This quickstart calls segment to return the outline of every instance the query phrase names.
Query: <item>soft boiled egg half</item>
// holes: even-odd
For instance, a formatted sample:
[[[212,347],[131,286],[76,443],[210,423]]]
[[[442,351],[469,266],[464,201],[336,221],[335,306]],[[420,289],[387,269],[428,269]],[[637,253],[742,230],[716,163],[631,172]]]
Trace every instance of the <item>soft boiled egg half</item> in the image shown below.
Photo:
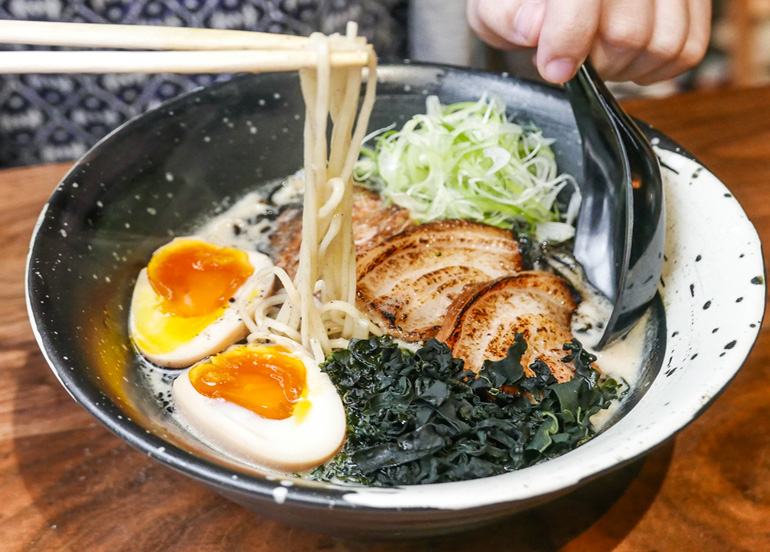
[[[259,276],[261,270],[273,264],[266,255],[213,244],[196,237],[184,237],[175,239],[154,252],[147,267],[140,272],[133,292],[129,321],[130,335],[137,349],[150,361],[169,367],[187,367],[212,354],[218,353],[247,334],[247,328],[239,310],[248,315],[252,315],[258,300],[272,291],[274,275]]]
[[[234,346],[197,364],[178,376],[173,385],[173,396],[178,414],[202,439],[218,449],[235,457],[284,472],[301,472],[324,463],[340,449],[345,437],[346,419],[342,402],[328,376],[321,371],[314,359],[298,346],[289,348],[282,345],[249,344]]]

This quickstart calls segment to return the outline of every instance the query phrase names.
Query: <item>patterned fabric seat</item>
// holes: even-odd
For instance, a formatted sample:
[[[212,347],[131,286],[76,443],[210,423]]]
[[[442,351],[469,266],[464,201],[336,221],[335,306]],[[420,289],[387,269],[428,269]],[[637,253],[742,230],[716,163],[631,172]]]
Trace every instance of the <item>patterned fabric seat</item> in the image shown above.
[[[69,75],[0,75],[0,167],[5,167],[72,160],[79,156],[111,130],[137,114],[193,88],[227,78],[227,75],[137,75],[133,74]],[[406,0],[0,0],[0,19],[158,25],[250,30],[300,35],[307,35],[317,30],[327,33],[343,31],[347,21],[358,21],[360,32],[372,42],[382,60],[403,58],[406,51]],[[34,49],[38,47],[4,45],[0,49]]]

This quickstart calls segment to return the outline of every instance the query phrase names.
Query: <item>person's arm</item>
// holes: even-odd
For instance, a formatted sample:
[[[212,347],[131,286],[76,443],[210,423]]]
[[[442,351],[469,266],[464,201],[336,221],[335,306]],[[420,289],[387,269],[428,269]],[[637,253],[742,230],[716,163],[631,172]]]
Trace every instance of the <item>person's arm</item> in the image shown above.
[[[539,72],[548,82],[561,83],[572,77],[579,66],[589,55],[594,66],[604,79],[616,81],[633,81],[640,84],[649,84],[672,78],[695,66],[704,56],[709,40],[711,16],[711,0],[467,0],[467,15],[470,26],[487,43],[501,49],[536,48],[535,61]]]

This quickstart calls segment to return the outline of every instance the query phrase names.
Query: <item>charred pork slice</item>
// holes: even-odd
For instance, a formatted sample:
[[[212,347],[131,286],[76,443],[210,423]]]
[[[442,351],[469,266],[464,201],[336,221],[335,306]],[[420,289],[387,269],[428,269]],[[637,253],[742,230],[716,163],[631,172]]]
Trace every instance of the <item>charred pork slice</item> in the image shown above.
[[[389,205],[380,195],[355,185],[353,199],[352,225],[357,257],[373,246],[415,224],[409,218],[409,211],[394,204]],[[292,279],[296,273],[301,242],[302,212],[300,207],[285,209],[275,221],[275,230],[271,235],[271,245],[274,252],[273,259],[276,265],[286,270]]]
[[[354,186],[352,224],[357,257],[373,246],[393,236],[414,225],[410,217],[408,209],[389,203],[379,195],[359,186]]]
[[[302,209],[298,207],[288,207],[276,219],[274,223],[274,229],[270,236],[270,241],[272,252],[271,257],[276,266],[284,269],[292,280],[296,274],[299,258],[299,252],[301,243]]]
[[[436,336],[437,340],[446,342],[455,357],[463,359],[467,367],[477,372],[485,359],[496,360],[504,358],[517,332],[522,334],[529,346],[521,362],[528,374],[533,375],[529,365],[537,359],[544,361],[551,369],[557,380],[561,382],[569,380],[573,375],[574,367],[560,361],[567,354],[561,347],[572,339],[570,324],[576,305],[570,290],[562,279],[549,273],[528,271],[471,287],[454,302],[446,321]]]
[[[496,279],[519,271],[524,267],[519,245],[510,232],[480,223],[460,220],[443,220],[412,227],[371,248],[357,260],[357,306],[388,334],[409,341],[424,340],[434,336],[443,323],[450,305],[469,285]]]

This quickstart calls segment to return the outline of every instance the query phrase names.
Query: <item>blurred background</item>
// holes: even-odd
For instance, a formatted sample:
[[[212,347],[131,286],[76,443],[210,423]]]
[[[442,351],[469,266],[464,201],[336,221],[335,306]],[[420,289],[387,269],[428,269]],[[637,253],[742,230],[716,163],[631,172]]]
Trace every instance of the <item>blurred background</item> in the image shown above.
[[[374,45],[382,62],[409,59],[475,67],[530,78],[538,78],[531,64],[531,52],[507,53],[496,51],[479,42],[465,22],[465,0],[0,0],[0,19],[160,25],[238,29],[305,35],[317,30],[327,33],[344,30],[347,21],[358,21],[360,30]],[[105,135],[130,118],[191,89],[230,77],[226,75],[0,75],[0,168],[74,160]],[[612,91],[620,97],[672,95],[696,89],[755,86],[770,82],[770,0],[715,0],[711,47],[701,65],[676,79],[646,87],[629,84],[612,84]],[[0,49],[46,49],[37,47],[0,45]]]
[[[698,67],[674,80],[646,87],[629,84],[612,84],[613,91],[620,96],[663,96],[694,89],[736,86],[754,86],[770,82],[770,0],[712,0],[713,14],[711,44],[707,55]],[[467,35],[466,48],[458,48],[458,37],[464,36],[459,24],[449,32],[439,27],[445,26],[454,2],[442,0],[413,0],[409,21],[413,27],[424,31],[410,33],[410,53],[414,59],[433,59],[461,65],[470,65],[495,71],[505,71],[537,80],[538,76],[530,64],[531,52],[511,53],[501,52],[480,44],[471,33]],[[464,2],[457,2],[453,16],[460,23],[464,15]],[[443,20],[436,17],[436,13],[444,13]]]

